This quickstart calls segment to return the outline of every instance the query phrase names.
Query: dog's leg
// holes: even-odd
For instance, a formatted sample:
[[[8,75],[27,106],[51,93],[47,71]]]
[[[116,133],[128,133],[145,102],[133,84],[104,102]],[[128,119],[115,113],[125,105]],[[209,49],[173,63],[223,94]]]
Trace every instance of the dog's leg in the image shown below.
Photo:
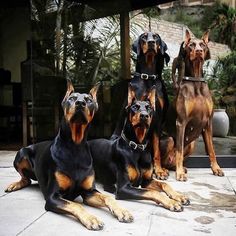
[[[71,201],[65,199],[59,196],[59,194],[54,194],[53,196],[49,197],[46,201],[45,209],[56,213],[66,214],[70,214],[72,215],[80,221],[87,229],[94,230],[100,230],[103,228],[104,224],[96,217],[87,212],[81,205],[81,204]]]
[[[184,144],[184,138],[185,128],[186,124],[184,122],[180,122],[177,117],[176,126],[176,179],[179,181],[186,181],[187,179],[187,175],[183,166]]]
[[[153,143],[154,159],[153,157],[154,165],[154,171],[157,178],[160,179],[164,180],[167,179],[169,174],[167,169],[161,167],[161,163],[160,148],[160,141],[158,135],[155,133],[154,132],[153,139]]]
[[[19,190],[31,184],[31,182],[30,178],[25,175],[25,171],[32,171],[31,165],[30,164],[27,158],[23,157],[21,158],[19,153],[18,151],[15,161],[15,167],[17,171],[21,176],[21,180],[13,183],[8,186],[5,190],[5,192],[10,192]]]
[[[156,190],[144,188],[140,188],[134,187],[130,184],[126,184],[125,186],[118,188],[118,190],[116,194],[117,199],[124,199],[145,200],[149,200],[153,201],[159,205],[159,204],[166,208],[167,209],[178,212],[183,210],[182,204],[180,202],[170,198],[167,196],[161,193]]]
[[[165,192],[170,198],[175,200],[183,204],[184,205],[189,205],[190,203],[190,202],[189,198],[182,194],[176,191],[168,184],[162,181],[159,181],[155,179],[152,179],[145,187],[145,188],[160,191]]]
[[[91,195],[90,193],[89,195],[84,197],[84,203],[85,203],[91,206],[99,208],[100,207],[107,207],[114,216],[121,222],[132,222],[133,220],[133,216],[125,209],[119,206],[118,202],[112,197],[101,193],[97,191],[93,191]]]
[[[203,131],[202,133],[205,145],[205,147],[206,151],[209,156],[210,161],[211,165],[211,169],[212,169],[214,175],[223,176],[224,176],[224,172],[221,169],[217,162],[215,153],[213,145],[212,136],[212,124],[210,119],[207,125]]]

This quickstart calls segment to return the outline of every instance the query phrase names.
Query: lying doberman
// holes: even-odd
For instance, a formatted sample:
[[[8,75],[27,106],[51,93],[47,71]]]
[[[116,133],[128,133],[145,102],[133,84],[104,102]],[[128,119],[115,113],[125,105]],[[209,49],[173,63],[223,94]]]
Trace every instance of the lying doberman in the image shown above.
[[[168,184],[153,178],[153,161],[151,156],[149,143],[152,119],[155,108],[155,87],[151,92],[147,94],[147,100],[141,101],[136,99],[134,91],[129,87],[128,97],[127,116],[121,135],[115,140],[100,139],[88,141],[94,163],[94,167],[96,175],[96,179],[103,184],[104,190],[112,192],[116,191],[116,199],[123,199],[150,200],[172,211],[182,211],[183,209],[182,205],[189,205],[189,199],[183,195],[173,190]]]
[[[116,218],[122,222],[131,222],[133,219],[130,213],[126,210],[120,207],[112,197],[102,194],[95,189],[94,179],[94,173],[91,156],[86,139],[88,127],[98,107],[96,97],[98,85],[92,88],[89,94],[82,94],[74,92],[73,85],[69,82],[66,94],[62,102],[62,106],[64,113],[59,132],[54,141],[47,141],[31,145],[18,151],[15,158],[14,166],[21,176],[21,180],[12,184],[7,187],[6,192],[16,191],[31,184],[31,179],[37,180],[46,201],[45,210],[63,214],[70,214],[77,218],[86,228],[94,230],[99,230],[103,228],[103,223],[96,217],[90,214],[78,203],[73,201],[77,196],[81,195],[85,204],[96,207],[107,207]]]
[[[168,106],[168,98],[166,90],[164,83],[162,79],[162,69],[163,71],[165,60],[167,64],[169,61],[169,57],[166,52],[167,46],[160,36],[151,32],[147,32],[140,35],[138,39],[136,40],[132,46],[133,50],[137,53],[136,72],[134,73],[130,83],[135,92],[137,99],[142,100],[146,98],[148,92],[154,85],[156,88],[156,103],[155,111],[152,123],[153,128],[152,141],[153,150],[154,166],[155,173],[158,179],[165,179],[168,177],[168,173],[167,169],[161,168],[161,160],[160,156],[159,143],[162,125],[164,121],[164,119]],[[122,130],[125,118],[125,112],[124,110],[112,138],[113,139],[120,135]]]
[[[177,118],[176,119],[176,133],[173,133],[173,130],[169,130],[169,133],[172,137],[176,137],[175,152],[175,158],[172,158],[172,165],[176,166],[176,179],[182,181],[187,181],[187,176],[186,171],[183,165],[184,158],[190,155],[193,150],[195,141],[202,133],[206,150],[209,156],[212,172],[213,170],[214,175],[223,176],[224,174],[217,162],[212,140],[212,127],[213,103],[210,91],[206,82],[203,77],[203,67],[204,61],[210,58],[210,52],[208,46],[209,31],[205,32],[201,40],[192,39],[188,30],[186,30],[185,42],[182,43],[180,49],[179,58],[177,59],[178,63],[173,64],[173,71],[172,73],[174,86],[176,89],[175,109]],[[178,77],[178,81],[177,82],[175,76],[176,66],[179,74]]]

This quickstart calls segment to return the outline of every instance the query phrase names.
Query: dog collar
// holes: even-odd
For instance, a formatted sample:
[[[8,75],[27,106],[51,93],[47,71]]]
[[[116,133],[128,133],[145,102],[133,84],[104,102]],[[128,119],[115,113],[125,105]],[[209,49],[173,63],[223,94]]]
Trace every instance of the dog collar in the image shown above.
[[[200,82],[207,82],[203,79],[205,78],[201,78],[191,77],[186,76],[182,78],[184,79],[182,80],[187,81]]]
[[[121,138],[122,136],[123,140],[127,142],[130,147],[134,149],[134,150],[139,149],[143,151],[146,149],[148,142],[147,142],[144,144],[138,144],[131,140],[127,139],[127,138],[124,133],[122,129]]]
[[[139,76],[141,79],[146,80],[150,80],[148,79],[152,80],[156,80],[158,77],[159,76],[154,74],[150,75],[145,73],[140,73],[136,72],[133,74],[133,78],[135,76]]]

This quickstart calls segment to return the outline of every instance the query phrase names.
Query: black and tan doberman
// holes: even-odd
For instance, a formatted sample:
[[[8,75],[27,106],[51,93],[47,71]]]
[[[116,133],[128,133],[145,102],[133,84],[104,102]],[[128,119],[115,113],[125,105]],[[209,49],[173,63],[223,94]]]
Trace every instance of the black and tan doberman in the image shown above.
[[[187,181],[187,176],[186,171],[183,165],[184,158],[188,157],[193,151],[195,140],[202,134],[204,141],[207,154],[208,153],[212,170],[214,175],[223,176],[224,174],[217,162],[212,139],[212,128],[213,102],[211,93],[206,82],[203,77],[203,67],[204,61],[210,58],[210,53],[208,43],[209,31],[205,32],[201,40],[196,39],[192,39],[188,30],[186,30],[185,40],[181,45],[179,56],[175,61],[178,62],[173,64],[172,78],[176,92],[176,97],[174,103],[176,114],[176,134],[170,130],[170,134],[175,140],[175,155],[172,154],[172,158],[169,158],[173,163],[164,162],[169,166],[171,165],[176,167],[176,179],[180,181]],[[178,80],[176,80],[175,73],[178,68]]]
[[[17,152],[14,163],[14,166],[21,176],[21,180],[12,184],[7,187],[6,192],[16,191],[31,184],[31,179],[37,180],[46,201],[45,209],[53,212],[72,215],[76,218],[87,228],[93,230],[99,230],[103,228],[103,222],[96,217],[87,212],[78,202],[73,201],[78,195],[82,196],[84,203],[96,207],[107,207],[116,218],[122,222],[131,222],[133,219],[130,213],[119,206],[115,199],[109,196],[103,194],[96,190],[94,182],[94,173],[91,156],[86,138],[89,125],[98,107],[96,97],[98,85],[92,88],[89,94],[82,94],[75,92],[72,84],[68,81],[68,88],[65,96],[62,102],[62,106],[64,114],[58,134],[53,141],[47,141],[31,145],[23,148]]]
[[[152,150],[154,162],[154,170],[157,178],[162,179],[166,179],[168,176],[168,170],[164,168],[161,168],[161,161],[159,145],[162,126],[165,119],[165,115],[168,107],[168,98],[164,82],[162,79],[162,73],[164,66],[164,64],[169,62],[169,57],[166,52],[167,46],[164,42],[159,35],[151,32],[147,32],[142,34],[141,34],[132,46],[134,52],[137,53],[136,72],[134,73],[130,83],[135,92],[136,96],[138,100],[144,100],[147,96],[148,90],[149,92],[153,85],[156,89],[156,104],[154,116],[152,120],[153,131],[152,136]],[[115,131],[112,137],[116,137],[120,135],[122,130],[126,114],[123,109],[122,116],[119,121]]]
[[[143,200],[150,200],[172,211],[182,211],[183,209],[182,205],[189,205],[189,199],[185,196],[173,190],[170,185],[162,181],[153,178],[153,160],[151,154],[150,140],[151,125],[155,107],[155,88],[147,95],[147,100],[142,101],[135,98],[135,92],[129,87],[128,98],[128,102],[126,120],[120,136],[114,140],[102,139],[93,140],[89,141],[89,145],[94,163],[94,167],[96,175],[96,179],[103,184],[105,191],[116,192],[116,198],[126,200],[130,199]]]

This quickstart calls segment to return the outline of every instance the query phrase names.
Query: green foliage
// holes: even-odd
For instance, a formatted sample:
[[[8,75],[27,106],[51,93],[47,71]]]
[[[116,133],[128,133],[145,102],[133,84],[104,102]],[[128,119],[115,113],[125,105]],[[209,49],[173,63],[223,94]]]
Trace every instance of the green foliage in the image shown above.
[[[171,67],[165,67],[163,70],[162,77],[164,81],[165,86],[166,86],[168,97],[171,103],[172,100],[173,101],[175,95],[174,92],[174,88],[171,76],[172,72],[172,71]]]
[[[214,41],[226,44],[232,49],[236,49],[236,9],[228,6],[227,4],[221,3],[218,0],[214,5],[206,8],[202,22],[202,27],[205,28],[210,28],[211,30],[211,37]]]
[[[225,94],[227,90],[230,86],[236,86],[236,79],[235,81],[236,75],[236,51],[233,51],[232,53],[227,56],[223,58],[219,58],[213,67],[210,75],[206,76],[208,84],[209,87],[212,92],[215,107],[222,107],[223,103],[222,99]],[[209,66],[208,64],[207,67]]]

